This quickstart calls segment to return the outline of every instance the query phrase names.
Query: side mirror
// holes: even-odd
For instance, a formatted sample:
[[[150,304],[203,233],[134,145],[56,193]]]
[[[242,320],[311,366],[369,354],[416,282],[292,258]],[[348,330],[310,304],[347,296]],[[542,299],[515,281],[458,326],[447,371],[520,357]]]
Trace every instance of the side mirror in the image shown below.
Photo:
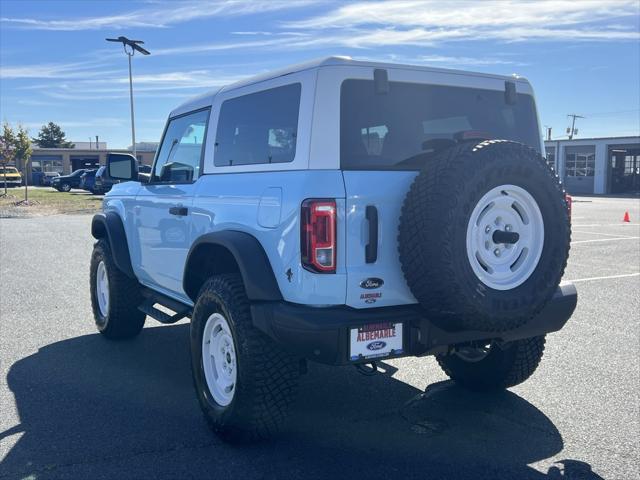
[[[108,176],[117,180],[123,181],[138,180],[138,163],[136,158],[132,154],[114,153],[108,154],[106,163]]]

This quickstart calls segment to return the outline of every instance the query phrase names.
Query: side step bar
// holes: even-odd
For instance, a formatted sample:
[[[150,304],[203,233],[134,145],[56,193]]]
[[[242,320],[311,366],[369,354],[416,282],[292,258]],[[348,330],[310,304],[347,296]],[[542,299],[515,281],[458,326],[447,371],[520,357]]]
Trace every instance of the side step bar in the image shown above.
[[[138,307],[139,310],[163,324],[173,324],[186,317],[190,317],[192,313],[192,308],[160,293],[145,288],[141,294],[146,298]],[[162,311],[155,307],[156,303],[176,313],[171,315]]]

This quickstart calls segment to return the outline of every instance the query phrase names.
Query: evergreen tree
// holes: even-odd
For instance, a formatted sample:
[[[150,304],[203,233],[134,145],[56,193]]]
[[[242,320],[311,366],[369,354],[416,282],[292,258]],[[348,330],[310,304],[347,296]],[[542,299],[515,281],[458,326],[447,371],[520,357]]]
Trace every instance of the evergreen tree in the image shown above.
[[[49,122],[47,125],[43,125],[37,136],[39,137],[31,139],[40,147],[43,148],[73,148],[74,144],[68,141],[65,133],[61,128],[61,127],[53,122]]]

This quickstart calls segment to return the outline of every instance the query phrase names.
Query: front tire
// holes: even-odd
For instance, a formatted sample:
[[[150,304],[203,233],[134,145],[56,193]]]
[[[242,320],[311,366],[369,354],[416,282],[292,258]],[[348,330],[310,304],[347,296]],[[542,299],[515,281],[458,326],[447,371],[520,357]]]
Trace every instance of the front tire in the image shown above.
[[[464,387],[476,391],[485,391],[505,389],[524,382],[535,372],[543,355],[545,343],[545,336],[539,336],[501,344],[493,343],[487,347],[478,345],[459,349],[459,352],[436,356],[436,360],[444,372],[454,381]]]
[[[91,259],[90,272],[90,280],[91,302],[95,323],[99,332],[109,339],[122,339],[134,337],[139,334],[145,323],[146,315],[138,309],[142,299],[139,283],[126,275],[118,269],[113,260],[109,244],[105,239],[100,239],[95,245]]]
[[[60,188],[59,191],[65,192],[69,192],[71,189],[71,188],[70,184],[66,183],[63,183]]]
[[[279,431],[286,418],[297,388],[299,365],[296,358],[284,352],[269,338],[253,326],[250,310],[241,277],[235,273],[212,277],[201,288],[192,316],[190,335],[193,379],[198,399],[208,424],[223,440],[235,442],[252,441],[271,437]]]

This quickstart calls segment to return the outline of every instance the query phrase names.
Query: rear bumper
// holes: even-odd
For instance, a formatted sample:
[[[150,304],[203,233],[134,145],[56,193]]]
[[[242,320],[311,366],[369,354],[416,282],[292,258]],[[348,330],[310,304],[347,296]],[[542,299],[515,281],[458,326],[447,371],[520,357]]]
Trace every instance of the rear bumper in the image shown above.
[[[22,180],[20,179],[7,179],[6,182],[7,186],[21,186],[22,184]],[[3,186],[5,182],[0,175],[0,186]]]
[[[572,283],[563,283],[558,288],[552,299],[538,316],[517,329],[499,333],[476,331],[445,331],[432,324],[417,305],[364,309],[356,309],[344,306],[323,308],[280,302],[255,303],[251,306],[254,325],[290,352],[313,361],[334,365],[342,365],[366,362],[367,360],[351,361],[349,357],[349,330],[372,323],[403,322],[404,352],[400,355],[393,355],[384,358],[396,358],[404,356],[420,356],[444,352],[451,345],[478,340],[498,339],[508,341],[532,337],[560,330],[572,315],[577,303],[577,291]]]

